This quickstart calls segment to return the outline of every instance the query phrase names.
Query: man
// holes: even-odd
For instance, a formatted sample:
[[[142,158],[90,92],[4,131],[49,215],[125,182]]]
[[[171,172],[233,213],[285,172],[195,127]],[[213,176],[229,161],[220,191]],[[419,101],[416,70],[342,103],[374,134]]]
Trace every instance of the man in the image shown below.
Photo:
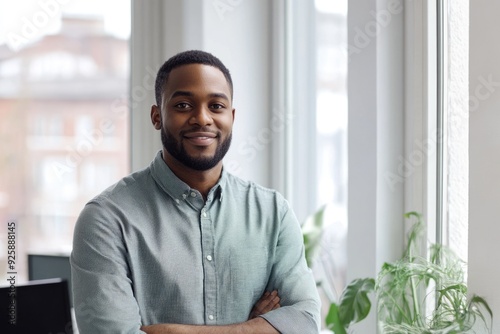
[[[151,111],[151,120],[155,129],[160,131],[163,147],[149,167],[124,178],[88,203],[83,210],[76,225],[71,259],[75,312],[80,333],[170,333],[174,334],[205,333],[284,333],[311,334],[318,333],[320,304],[314,280],[305,262],[300,226],[286,201],[276,192],[238,178],[223,170],[222,159],[230,147],[235,110],[232,106],[233,86],[229,71],[217,58],[203,51],[187,51],[170,58],[159,70],[155,84],[156,102]]]

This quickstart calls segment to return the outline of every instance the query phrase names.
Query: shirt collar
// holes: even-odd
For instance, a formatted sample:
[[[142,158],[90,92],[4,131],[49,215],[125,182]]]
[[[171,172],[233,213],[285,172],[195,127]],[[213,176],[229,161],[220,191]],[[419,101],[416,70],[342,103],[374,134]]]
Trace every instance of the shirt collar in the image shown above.
[[[188,185],[177,177],[168,166],[163,159],[161,149],[152,162],[150,166],[151,173],[153,178],[160,187],[164,191],[168,194],[178,203],[184,199],[193,189]],[[227,173],[223,167],[220,179],[209,192],[207,199],[210,200],[217,199],[222,200],[223,189],[226,183],[227,177]]]

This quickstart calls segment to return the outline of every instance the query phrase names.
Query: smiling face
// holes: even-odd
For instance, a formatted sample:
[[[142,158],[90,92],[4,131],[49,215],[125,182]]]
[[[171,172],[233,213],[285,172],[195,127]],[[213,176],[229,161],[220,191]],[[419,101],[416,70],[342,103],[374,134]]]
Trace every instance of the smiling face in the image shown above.
[[[156,129],[161,130],[161,136],[164,149],[164,158],[167,163],[181,164],[191,169],[205,171],[219,165],[230,146],[234,113],[232,105],[230,88],[223,73],[217,68],[212,66],[199,64],[189,64],[175,68],[170,73],[162,95],[161,106],[153,106],[151,117]]]

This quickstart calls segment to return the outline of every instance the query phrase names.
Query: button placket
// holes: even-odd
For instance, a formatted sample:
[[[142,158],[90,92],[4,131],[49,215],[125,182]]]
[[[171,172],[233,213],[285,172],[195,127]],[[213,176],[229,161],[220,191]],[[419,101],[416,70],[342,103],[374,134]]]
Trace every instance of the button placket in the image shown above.
[[[216,324],[217,304],[217,296],[218,292],[217,287],[217,277],[214,252],[215,248],[213,223],[212,222],[206,206],[201,208],[200,217],[200,225],[202,236],[202,244],[203,264],[205,292],[204,298],[205,300],[205,319],[210,324]]]

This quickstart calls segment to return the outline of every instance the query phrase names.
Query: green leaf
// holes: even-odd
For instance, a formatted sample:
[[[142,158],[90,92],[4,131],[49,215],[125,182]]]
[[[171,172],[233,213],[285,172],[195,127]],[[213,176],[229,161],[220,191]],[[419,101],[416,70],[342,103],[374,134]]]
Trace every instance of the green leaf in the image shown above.
[[[477,314],[482,320],[487,327],[489,329],[493,327],[493,314],[491,309],[485,299],[479,296],[475,295],[471,298],[468,308],[469,312],[470,313]],[[487,311],[490,321],[488,322],[483,313],[478,309],[482,307]],[[488,330],[489,333],[491,333],[491,330]]]
[[[419,241],[422,237],[425,230],[425,226],[422,221],[422,215],[416,212],[409,212],[404,215],[406,219],[410,219],[413,217],[417,221],[413,225],[408,235],[407,246],[402,259],[406,259],[411,262],[413,257],[421,253],[419,249]]]
[[[493,314],[491,309],[485,299],[479,296],[475,295],[474,295],[471,300],[470,303],[470,307],[475,306],[481,306],[485,308],[491,318],[493,317]]]
[[[363,279],[357,279],[352,281],[345,289],[340,299],[339,312],[339,318],[342,324],[346,324],[348,326],[352,323],[356,323],[366,318],[370,311],[371,307],[371,302],[367,294],[374,291],[375,281],[373,278],[365,278]]]
[[[323,219],[326,206],[323,206],[322,208],[312,215],[308,217],[302,227],[302,232],[304,240],[305,252],[306,261],[308,266],[311,267],[315,257],[316,257],[319,252],[321,244],[321,238],[323,233],[323,229],[324,221]]]
[[[330,308],[325,320],[328,329],[332,330],[334,334],[347,334],[346,331],[345,324],[341,323],[339,317],[339,309],[336,303],[331,303]]]

